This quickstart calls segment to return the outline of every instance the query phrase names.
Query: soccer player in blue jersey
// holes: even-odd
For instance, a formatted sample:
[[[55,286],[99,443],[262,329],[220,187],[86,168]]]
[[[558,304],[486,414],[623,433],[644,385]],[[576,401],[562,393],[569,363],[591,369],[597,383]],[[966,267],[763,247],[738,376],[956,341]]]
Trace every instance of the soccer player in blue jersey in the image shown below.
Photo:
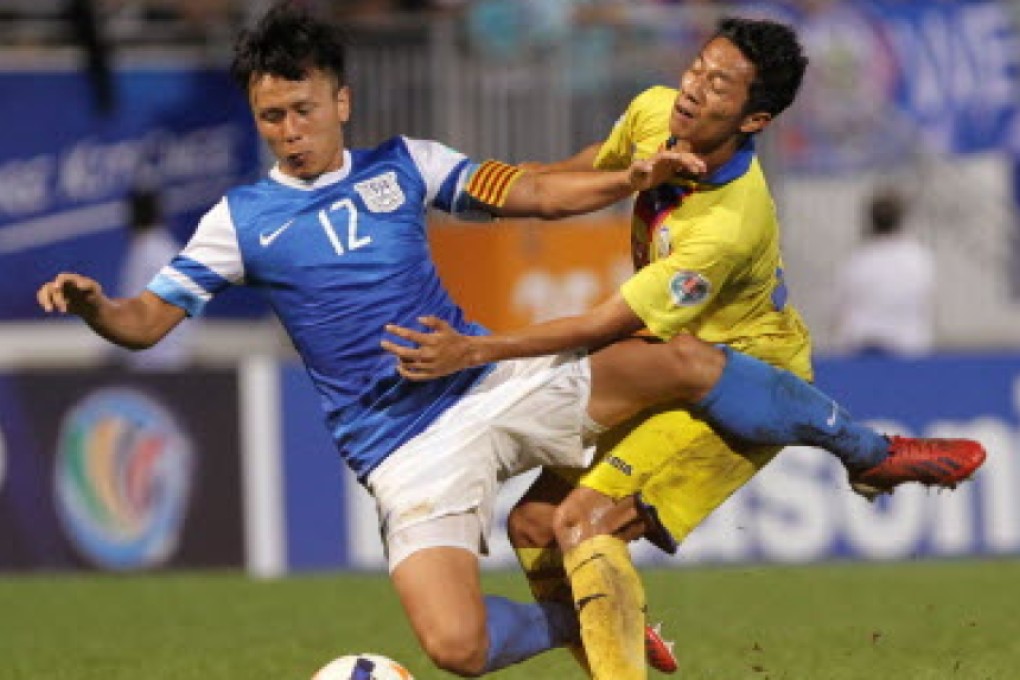
[[[342,457],[376,499],[393,584],[423,648],[438,666],[464,676],[481,675],[578,638],[575,610],[558,603],[523,604],[481,594],[477,555],[484,553],[496,490],[501,480],[538,465],[583,467],[591,460],[591,442],[598,432],[649,406],[677,398],[691,404],[717,393],[716,384],[745,383],[744,373],[726,375],[727,356],[710,348],[622,341],[590,356],[573,353],[480,366],[427,383],[408,380],[381,344],[387,322],[410,326],[427,313],[466,337],[486,332],[466,319],[440,283],[427,247],[425,210],[429,206],[468,218],[508,215],[555,217],[591,210],[663,182],[679,169],[699,173],[701,161],[687,154],[661,153],[620,170],[532,174],[492,161],[479,164],[438,143],[397,137],[371,149],[346,149],[342,132],[351,110],[350,94],[344,83],[344,52],[335,29],[284,3],[274,6],[252,31],[241,34],[232,71],[247,93],[257,128],[278,161],[265,180],[231,190],[203,218],[183,251],[135,298],[106,297],[97,281],[77,273],[62,273],[40,287],[37,298],[45,310],[79,315],[96,333],[119,345],[138,349],[154,345],[186,317],[199,314],[208,300],[231,285],[247,285],[262,291],[287,330],[321,396],[327,423]],[[762,424],[741,417],[732,423],[723,407],[720,426],[751,431]],[[775,372],[748,388],[753,399],[774,387]],[[743,399],[749,392],[726,390],[720,405]],[[855,433],[853,423],[839,423],[840,432]]]
[[[442,286],[429,253],[424,213],[430,207],[473,218],[502,214],[552,217],[596,209],[673,174],[675,162],[654,182],[647,163],[616,173],[593,171],[545,177],[522,176],[516,169],[494,162],[479,164],[436,142],[396,137],[372,149],[346,149],[342,132],[352,107],[344,78],[344,52],[337,31],[287,4],[278,4],[238,42],[232,71],[247,93],[257,128],[277,159],[267,179],[231,190],[203,217],[185,249],[136,297],[109,298],[95,280],[77,273],[63,272],[38,290],[43,309],[78,315],[102,337],[127,348],[142,349],[156,344],[186,317],[198,315],[212,297],[232,285],[249,285],[264,294],[291,337],[321,398],[327,422],[341,456],[376,498],[393,582],[420,642],[438,666],[463,675],[486,673],[577,637],[577,621],[571,609],[482,598],[476,556],[484,551],[497,484],[508,476],[544,464],[583,466],[591,457],[583,443],[590,376],[587,359],[577,354],[483,367],[424,385],[405,380],[380,344],[385,322],[412,324],[418,316],[433,312],[464,334],[484,333],[484,329],[466,319]],[[661,383],[640,394],[657,402],[674,389]],[[596,417],[612,423],[617,405],[606,401]]]

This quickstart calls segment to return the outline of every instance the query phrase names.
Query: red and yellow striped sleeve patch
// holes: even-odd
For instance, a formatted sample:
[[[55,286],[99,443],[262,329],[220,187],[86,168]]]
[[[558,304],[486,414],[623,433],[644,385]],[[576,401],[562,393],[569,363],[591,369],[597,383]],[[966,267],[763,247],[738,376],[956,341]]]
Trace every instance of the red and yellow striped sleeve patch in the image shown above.
[[[498,161],[488,160],[481,164],[473,174],[467,186],[466,191],[472,198],[486,205],[497,207],[502,207],[506,202],[510,189],[514,183],[525,172],[521,168]]]

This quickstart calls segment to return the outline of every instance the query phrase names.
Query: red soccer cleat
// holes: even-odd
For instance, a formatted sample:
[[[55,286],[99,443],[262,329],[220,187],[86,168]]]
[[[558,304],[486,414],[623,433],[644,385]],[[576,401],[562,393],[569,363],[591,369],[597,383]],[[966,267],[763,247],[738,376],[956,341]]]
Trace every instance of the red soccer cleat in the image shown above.
[[[898,485],[909,482],[917,482],[925,485],[951,489],[971,476],[985,461],[986,453],[982,445],[976,441],[963,439],[911,438],[895,436],[889,438],[889,454],[887,458],[873,467],[850,474],[850,484],[854,491],[870,500],[882,494],[891,493]]]
[[[658,671],[665,674],[671,674],[677,672],[678,664],[674,651],[674,642],[663,639],[661,632],[661,623],[652,626],[645,625],[645,639],[646,659],[649,666]]]

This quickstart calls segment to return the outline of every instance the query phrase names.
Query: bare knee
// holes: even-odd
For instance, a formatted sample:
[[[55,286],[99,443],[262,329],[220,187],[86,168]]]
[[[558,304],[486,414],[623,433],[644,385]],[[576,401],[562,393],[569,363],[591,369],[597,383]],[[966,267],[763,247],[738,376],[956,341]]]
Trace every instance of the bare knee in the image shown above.
[[[566,552],[597,533],[591,522],[590,514],[583,508],[567,499],[556,510],[553,521],[553,530],[556,541],[562,551]]]
[[[552,523],[555,512],[555,508],[528,503],[524,503],[514,507],[508,517],[507,524],[507,533],[511,544],[516,548],[544,548],[555,544],[555,536]]]
[[[558,475],[545,469],[512,510],[508,518],[507,532],[511,543],[515,548],[543,548],[555,546],[556,542],[553,526],[553,519],[558,505],[573,492],[574,486]]]
[[[485,666],[488,644],[485,607],[479,580],[477,555],[462,548],[438,546],[418,550],[407,557],[394,568],[391,578],[412,627],[422,648],[439,668],[464,677],[471,677],[481,674]]]
[[[677,394],[686,402],[696,402],[707,396],[721,375],[726,361],[725,354],[719,348],[687,334],[679,334],[667,342],[670,373],[675,376],[678,384]]]
[[[448,621],[420,634],[422,646],[434,664],[440,669],[461,677],[477,677],[484,673],[486,663],[488,643],[486,630],[472,630],[467,626],[461,625],[456,616],[451,615]]]
[[[553,530],[558,544],[563,551],[570,550],[585,540],[599,534],[612,533],[611,527],[606,524],[606,513],[615,505],[611,498],[593,490],[581,487],[572,492],[557,508],[553,518]]]
[[[646,529],[646,518],[637,505],[633,496],[618,500],[613,499],[596,491],[581,487],[562,502],[557,509],[553,522],[553,530],[558,544],[564,552],[597,535],[611,535],[626,541],[631,541],[641,537]]]

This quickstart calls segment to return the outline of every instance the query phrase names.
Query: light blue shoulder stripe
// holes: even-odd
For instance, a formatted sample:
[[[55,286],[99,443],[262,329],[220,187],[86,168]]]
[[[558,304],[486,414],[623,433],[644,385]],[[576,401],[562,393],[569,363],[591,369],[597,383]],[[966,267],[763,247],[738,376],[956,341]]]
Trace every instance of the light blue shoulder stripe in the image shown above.
[[[229,281],[198,261],[178,254],[171,263],[158,274],[148,286],[149,290],[166,301],[182,308],[192,317],[200,314],[205,305],[214,295],[230,285]]]
[[[177,255],[170,264],[171,268],[176,270],[207,293],[211,295],[218,293],[230,285],[229,281],[222,276],[198,261],[182,255]]]
[[[181,308],[192,318],[200,315],[208,299],[204,299],[190,291],[161,271],[148,285],[147,289],[165,301]]]

